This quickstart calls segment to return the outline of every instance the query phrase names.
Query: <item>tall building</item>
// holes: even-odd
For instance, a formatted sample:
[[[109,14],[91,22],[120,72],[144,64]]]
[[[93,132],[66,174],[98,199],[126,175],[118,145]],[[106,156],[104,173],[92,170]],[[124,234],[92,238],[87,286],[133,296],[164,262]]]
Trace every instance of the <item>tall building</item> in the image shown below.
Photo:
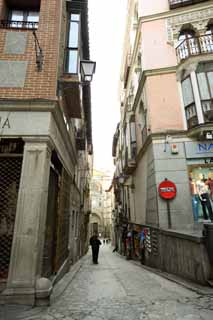
[[[109,190],[109,186],[111,181],[111,176],[109,172],[96,170],[94,168],[91,183],[91,199],[92,203],[91,207],[90,226],[90,232],[91,236],[95,231],[99,233],[100,237],[112,239],[112,221],[113,199],[113,194],[112,190]]]
[[[170,272],[181,274],[196,281],[205,282],[210,276],[210,266],[207,258],[205,271],[199,263],[197,275],[195,268],[197,257],[202,253],[206,256],[205,248],[201,245],[195,245],[196,239],[202,242],[200,230],[207,219],[213,220],[212,208],[213,150],[213,58],[213,1],[165,0],[129,0],[120,82],[120,102],[121,118],[113,140],[113,154],[116,166],[114,181],[116,201],[116,225],[121,250],[123,244],[122,239],[127,229],[132,229],[137,236],[142,228],[147,228],[147,262]],[[176,196],[169,201],[164,199],[165,194],[176,190]],[[183,233],[191,235],[189,248]],[[172,253],[178,257],[173,266],[171,262]],[[132,246],[137,249],[140,243],[136,238]],[[179,260],[190,261],[191,265],[181,264]],[[164,180],[175,183],[169,185]],[[175,246],[175,241],[180,244]]]
[[[0,286],[1,296],[5,301],[34,304],[42,298],[48,299],[52,289],[50,278],[54,281],[64,273],[70,265],[86,252],[90,206],[89,186],[92,158],[91,101],[90,83],[91,77],[83,68],[83,62],[89,65],[88,0],[0,0],[0,168]]]

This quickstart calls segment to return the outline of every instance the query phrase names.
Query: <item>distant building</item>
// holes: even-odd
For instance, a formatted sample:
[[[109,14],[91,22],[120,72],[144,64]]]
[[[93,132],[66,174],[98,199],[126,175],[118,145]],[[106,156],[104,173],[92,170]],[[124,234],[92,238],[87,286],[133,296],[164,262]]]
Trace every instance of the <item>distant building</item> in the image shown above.
[[[99,171],[94,169],[92,178],[91,183],[91,187],[92,213],[90,219],[90,230],[91,234],[94,232],[98,232],[102,238],[111,238],[112,226],[112,219],[113,199],[113,195],[112,191],[107,193],[107,190],[111,182],[111,175],[107,172]]]

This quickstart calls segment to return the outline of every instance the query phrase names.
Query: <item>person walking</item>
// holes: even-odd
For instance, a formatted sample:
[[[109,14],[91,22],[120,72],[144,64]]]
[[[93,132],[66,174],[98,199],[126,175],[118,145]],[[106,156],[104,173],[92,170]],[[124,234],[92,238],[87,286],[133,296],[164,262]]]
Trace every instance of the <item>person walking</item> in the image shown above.
[[[98,239],[98,235],[96,234],[94,234],[90,239],[90,244],[92,248],[92,256],[93,262],[94,264],[98,264],[99,247],[101,245],[101,241]]]

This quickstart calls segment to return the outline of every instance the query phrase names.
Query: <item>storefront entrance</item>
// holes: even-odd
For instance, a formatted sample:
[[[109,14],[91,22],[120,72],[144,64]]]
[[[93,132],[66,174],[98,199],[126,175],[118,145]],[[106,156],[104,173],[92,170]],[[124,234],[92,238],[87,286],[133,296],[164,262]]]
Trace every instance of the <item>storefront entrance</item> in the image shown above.
[[[212,210],[213,212],[213,163],[209,162],[211,163],[199,164],[192,164],[188,165],[189,182],[190,186],[191,193],[192,199],[192,207],[193,211],[194,219],[197,222],[202,222],[205,218],[205,220],[208,219],[210,211]],[[199,194],[200,194],[199,187],[200,182],[202,182],[205,190],[204,189],[206,195],[204,201],[202,201],[202,199]],[[207,217],[205,217],[205,210],[207,213]]]

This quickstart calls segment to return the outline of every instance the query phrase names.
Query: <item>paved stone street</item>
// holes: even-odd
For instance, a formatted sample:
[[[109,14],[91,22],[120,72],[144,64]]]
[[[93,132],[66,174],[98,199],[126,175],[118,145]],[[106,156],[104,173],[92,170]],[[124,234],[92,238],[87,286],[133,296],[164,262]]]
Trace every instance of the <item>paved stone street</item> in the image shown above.
[[[91,252],[79,262],[77,266],[79,270],[74,277],[70,276],[72,272],[68,273],[62,281],[56,286],[50,307],[32,309],[14,306],[1,308],[1,319],[8,320],[53,320],[57,319],[70,320],[165,320],[196,320],[200,319],[213,320],[213,296],[202,296],[143,268],[135,264],[131,261],[126,261],[118,255],[112,252],[111,246],[104,245],[101,249],[98,265],[93,265],[91,261]]]

